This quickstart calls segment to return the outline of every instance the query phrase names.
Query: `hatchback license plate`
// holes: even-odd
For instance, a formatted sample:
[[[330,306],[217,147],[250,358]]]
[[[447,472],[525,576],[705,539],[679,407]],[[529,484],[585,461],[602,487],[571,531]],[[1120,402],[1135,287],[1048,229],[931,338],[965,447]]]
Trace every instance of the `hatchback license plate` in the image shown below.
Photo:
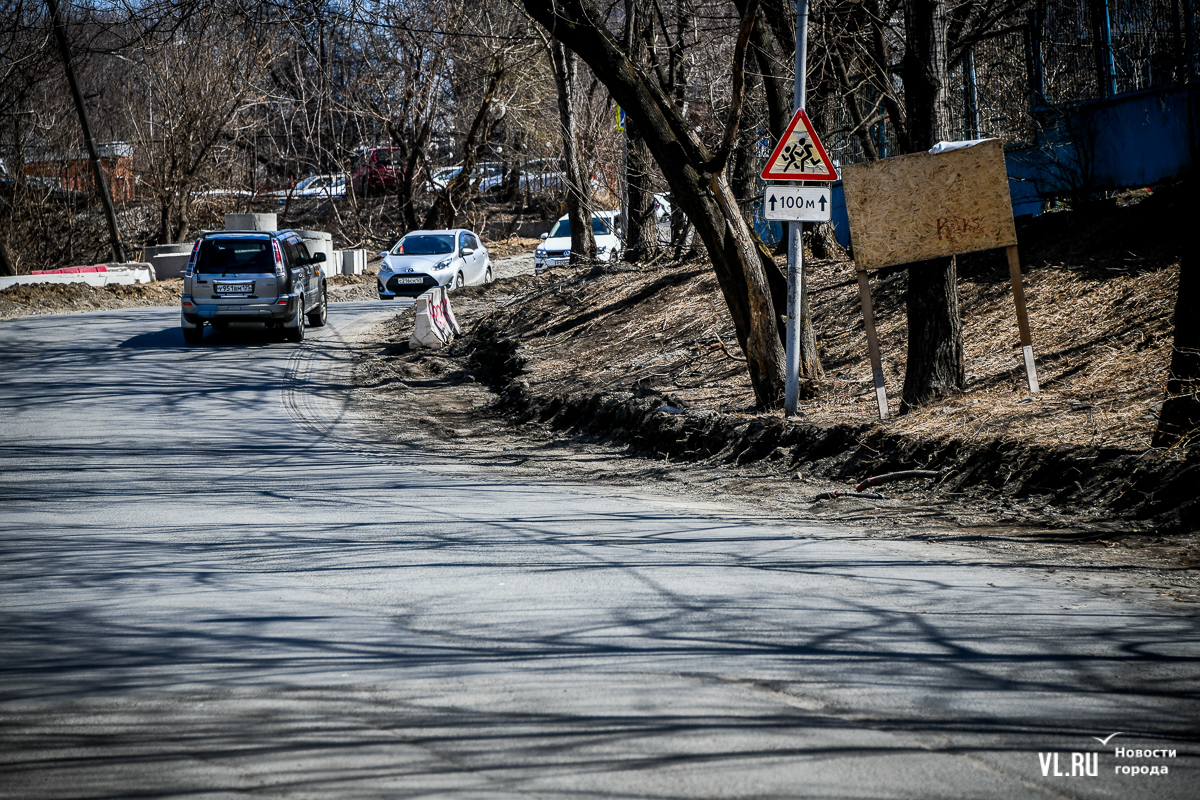
[[[216,283],[214,289],[216,294],[249,294],[253,289],[254,283]]]
[[[397,277],[395,282],[402,284],[418,284],[424,282],[424,278],[418,277]]]

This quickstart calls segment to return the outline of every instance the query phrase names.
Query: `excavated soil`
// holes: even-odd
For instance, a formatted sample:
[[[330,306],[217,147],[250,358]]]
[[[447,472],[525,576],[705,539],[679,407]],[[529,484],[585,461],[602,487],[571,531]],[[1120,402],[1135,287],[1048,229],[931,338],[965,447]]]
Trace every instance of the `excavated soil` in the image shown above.
[[[182,278],[142,284],[93,287],[84,283],[52,284],[18,284],[0,291],[0,319],[40,314],[49,314],[144,306],[167,306],[177,304],[182,290]]]
[[[799,523],[835,521],[873,535],[977,544],[1016,563],[1090,567],[1123,576],[1176,602],[1197,601],[1200,447],[1155,451],[1149,447],[1169,360],[1178,257],[1171,244],[1132,235],[1135,228],[1174,210],[1170,200],[1132,196],[1103,208],[1047,214],[1021,230],[1023,262],[1042,392],[1031,396],[1026,385],[1004,255],[995,253],[959,259],[968,384],[964,393],[881,423],[876,409],[853,265],[845,260],[808,261],[813,311],[826,378],[795,420],[757,411],[726,308],[710,268],[702,262],[560,270],[459,291],[452,300],[465,335],[441,351],[409,349],[412,311],[400,312],[365,341],[358,367],[359,409],[380,435],[401,447],[415,447],[529,476],[646,485],[737,503]],[[892,412],[904,374],[904,271],[871,276]],[[856,495],[854,486],[870,476],[915,468],[937,474],[869,489],[883,498]]]
[[[0,319],[43,314],[64,313],[145,306],[173,306],[179,303],[183,283],[182,279],[169,279],[146,284],[120,285],[93,287],[84,283],[52,284],[18,284],[0,291]],[[372,299],[377,297],[374,273],[358,276],[335,275],[328,279],[327,289],[330,302]]]

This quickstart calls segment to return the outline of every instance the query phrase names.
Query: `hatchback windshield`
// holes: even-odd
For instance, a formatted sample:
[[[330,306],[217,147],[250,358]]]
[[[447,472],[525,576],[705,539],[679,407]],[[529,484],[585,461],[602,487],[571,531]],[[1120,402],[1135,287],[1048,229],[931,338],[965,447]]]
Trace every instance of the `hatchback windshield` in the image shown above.
[[[435,255],[452,253],[454,249],[454,234],[421,234],[405,236],[393,249],[391,253],[399,255]]]
[[[558,221],[550,233],[548,238],[568,237],[571,235],[571,231],[569,219],[563,218]],[[598,217],[592,217],[592,223],[593,233],[596,235],[605,235],[611,233],[605,220]]]
[[[274,273],[274,263],[269,239],[265,238],[216,238],[203,240],[198,258],[197,271],[202,274],[251,273]]]

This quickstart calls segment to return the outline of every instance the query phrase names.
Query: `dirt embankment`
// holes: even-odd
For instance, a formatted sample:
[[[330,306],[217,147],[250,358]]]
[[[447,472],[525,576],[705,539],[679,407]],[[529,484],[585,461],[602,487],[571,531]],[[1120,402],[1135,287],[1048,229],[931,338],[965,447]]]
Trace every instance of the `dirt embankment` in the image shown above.
[[[425,444],[493,463],[549,463],[554,474],[671,482],[702,493],[751,499],[797,518],[840,520],[924,536],[933,525],[969,538],[1001,525],[1022,535],[1101,548],[1149,548],[1173,568],[1199,567],[1200,449],[1158,452],[1149,448],[1169,361],[1178,260],[1173,243],[1145,238],[1146,222],[1177,212],[1172,197],[1132,197],[1104,208],[1047,214],[1020,231],[1042,393],[1028,395],[1003,253],[961,258],[959,269],[968,382],[964,393],[883,423],[878,420],[852,263],[810,260],[811,295],[825,377],[818,393],[792,422],[777,412],[758,414],[725,305],[710,269],[704,264],[664,264],[636,269],[557,270],[539,278],[470,290],[455,297],[455,309],[468,333],[446,352],[409,352],[406,342],[411,320],[394,321],[361,366],[360,379],[374,395],[379,419],[410,414],[445,424],[426,428]],[[905,369],[904,271],[896,270],[871,276],[893,412]],[[823,491],[849,491],[867,476],[908,469],[932,470],[938,475],[877,488],[887,499],[816,499]],[[622,469],[597,466],[615,446],[627,458]]]
[[[183,279],[169,279],[148,284],[116,285],[93,287],[84,283],[52,284],[17,284],[0,292],[0,320],[30,315],[77,312],[120,308],[179,305]],[[334,275],[327,281],[330,302],[375,299],[377,295],[374,274],[358,276]]]
[[[0,292],[0,319],[40,314],[61,313],[116,308],[174,305],[178,303],[182,285],[181,279],[142,284],[93,287],[84,283],[50,284],[17,284]]]

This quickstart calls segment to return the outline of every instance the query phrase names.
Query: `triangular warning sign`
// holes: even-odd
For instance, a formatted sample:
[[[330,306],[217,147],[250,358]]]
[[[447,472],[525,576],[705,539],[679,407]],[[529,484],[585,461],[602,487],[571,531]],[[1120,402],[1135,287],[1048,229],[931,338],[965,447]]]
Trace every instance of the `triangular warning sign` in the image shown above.
[[[760,175],[765,180],[816,181],[835,181],[839,179],[835,169],[814,130],[811,122],[803,109],[797,111]]]

